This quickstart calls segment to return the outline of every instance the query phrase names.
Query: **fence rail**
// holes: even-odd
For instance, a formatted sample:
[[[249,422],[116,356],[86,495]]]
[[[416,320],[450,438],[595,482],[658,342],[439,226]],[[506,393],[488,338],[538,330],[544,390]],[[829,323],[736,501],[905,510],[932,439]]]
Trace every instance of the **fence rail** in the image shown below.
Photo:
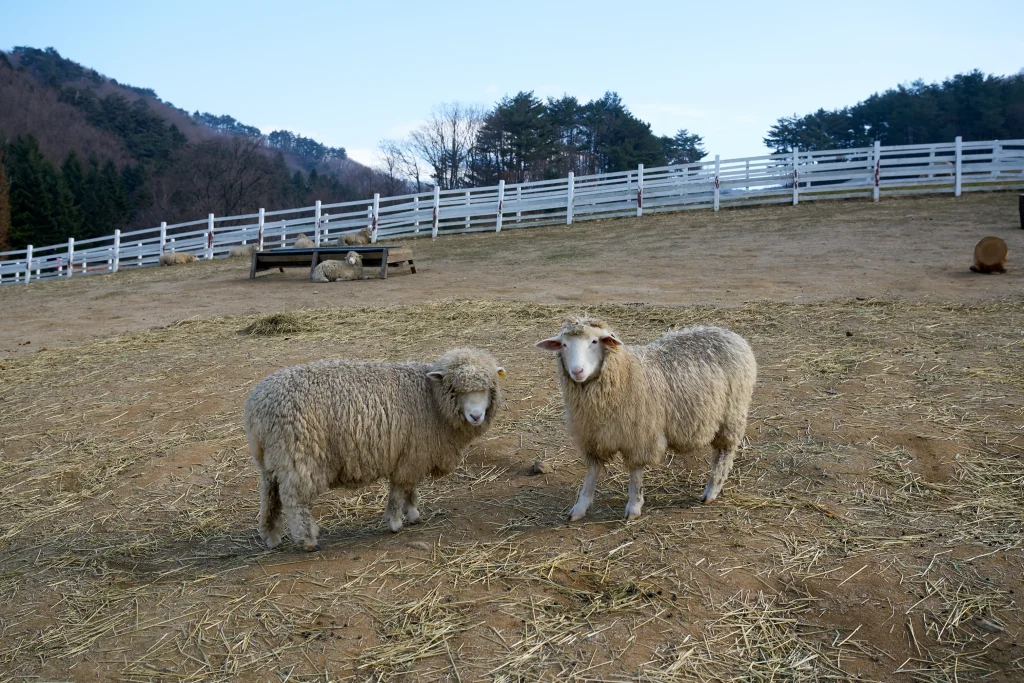
[[[0,284],[26,283],[156,265],[164,252],[189,252],[207,260],[227,256],[232,246],[256,243],[260,248],[285,247],[303,232],[319,245],[338,238],[341,233],[370,228],[372,241],[413,236],[440,235],[571,223],[580,220],[643,215],[643,213],[783,203],[829,199],[866,198],[927,193],[950,193],[957,197],[966,191],[1024,189],[1024,140],[964,142],[958,137],[954,142],[922,145],[881,146],[767,155],[723,160],[719,158],[681,165],[609,173],[517,184],[447,190],[330,204],[317,202],[314,206],[221,217],[211,214],[202,219],[100,237],[0,253]]]

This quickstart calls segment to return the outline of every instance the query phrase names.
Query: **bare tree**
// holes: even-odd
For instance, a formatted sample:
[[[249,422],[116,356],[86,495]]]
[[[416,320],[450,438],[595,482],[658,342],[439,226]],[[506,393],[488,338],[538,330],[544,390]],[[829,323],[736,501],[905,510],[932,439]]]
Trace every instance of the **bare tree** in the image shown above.
[[[455,102],[442,104],[433,109],[427,121],[411,133],[410,142],[416,154],[432,168],[432,176],[442,189],[450,189],[464,186],[471,149],[483,120],[484,113],[479,107]]]
[[[9,249],[9,237],[11,225],[10,188],[10,184],[5,172],[4,161],[4,150],[0,147],[0,251],[5,251]],[[0,257],[1,261],[6,257]]]
[[[185,206],[196,212],[212,212],[221,215],[230,215],[265,204],[275,190],[279,180],[279,170],[264,152],[262,138],[237,136],[225,141],[217,140],[203,142],[191,148],[178,167],[183,176]]]
[[[402,147],[397,141],[385,139],[380,141],[379,146],[381,162],[378,170],[386,179],[386,196],[394,196],[402,193],[406,186],[403,176],[405,171],[404,154]]]
[[[424,191],[424,176],[425,170],[411,138],[408,138],[400,142],[401,160],[405,177],[415,184],[415,192],[420,193]]]

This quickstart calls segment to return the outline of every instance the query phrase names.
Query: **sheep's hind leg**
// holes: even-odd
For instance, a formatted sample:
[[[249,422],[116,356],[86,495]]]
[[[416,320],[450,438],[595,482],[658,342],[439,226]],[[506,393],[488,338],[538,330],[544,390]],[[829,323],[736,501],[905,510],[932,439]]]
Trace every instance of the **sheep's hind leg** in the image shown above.
[[[570,513],[570,521],[577,521],[583,518],[592,503],[594,499],[597,480],[601,465],[596,459],[590,459],[588,469],[577,501]]]
[[[318,537],[319,528],[312,516],[309,501],[295,494],[294,490],[286,484],[280,488],[284,513],[287,518],[292,538],[295,543],[300,545],[307,551],[314,551],[319,550]]]
[[[404,510],[406,521],[411,525],[419,524],[422,521],[420,513],[418,510],[418,495],[414,487],[405,491]]]
[[[640,517],[642,508],[644,501],[643,488],[644,470],[643,466],[630,471],[629,486],[628,490],[629,496],[625,511],[625,518],[628,520],[633,520]]]
[[[719,496],[725,484],[733,465],[736,452],[736,446],[727,446],[725,447],[715,447],[711,471],[707,485],[701,497],[701,501],[705,503],[711,503]]]
[[[280,544],[284,531],[284,518],[282,512],[282,503],[277,480],[264,470],[261,474],[260,487],[261,505],[258,517],[258,527],[260,536],[270,550]]]
[[[405,504],[405,492],[400,488],[392,483],[389,493],[389,499],[384,513],[384,517],[390,530],[395,533],[401,530],[403,525],[402,520],[402,515]]]

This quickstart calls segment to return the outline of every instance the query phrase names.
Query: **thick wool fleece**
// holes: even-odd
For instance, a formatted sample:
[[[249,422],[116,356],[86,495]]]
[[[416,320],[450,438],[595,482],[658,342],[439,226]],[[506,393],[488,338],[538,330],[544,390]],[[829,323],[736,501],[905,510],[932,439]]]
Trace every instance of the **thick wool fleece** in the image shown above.
[[[316,266],[311,274],[311,280],[315,282],[333,282],[339,280],[356,280],[362,277],[363,270],[361,257],[353,252],[349,252],[344,260],[327,260],[320,263]],[[349,256],[354,256],[354,265],[348,262]]]
[[[370,244],[371,239],[371,232],[369,228],[364,228],[357,232],[343,233],[338,243],[338,246],[358,246]]]
[[[311,548],[316,546],[316,527],[309,515],[309,506],[317,495],[330,488],[361,486],[386,478],[415,505],[415,486],[429,476],[443,476],[456,468],[467,445],[488,429],[501,402],[497,363],[490,354],[476,349],[462,348],[449,351],[431,363],[362,362],[336,359],[285,368],[268,376],[256,386],[245,403],[243,420],[253,460],[261,475],[260,535],[273,547],[281,537],[281,507],[290,520],[293,538]],[[482,425],[470,425],[459,410],[457,395],[481,390],[490,392],[491,402]],[[440,379],[427,376],[432,370],[445,372]]]
[[[572,438],[585,457],[605,464],[620,452],[629,469],[660,462],[668,446],[681,453],[709,445],[720,449],[735,448],[742,441],[757,369],[755,358],[746,340],[731,331],[713,327],[694,327],[666,334],[645,346],[606,347],[600,371],[582,386],[570,379],[559,354],[558,373],[565,403],[567,423]],[[587,327],[613,333],[603,322],[592,318],[568,324],[563,330],[565,335],[582,334]]]

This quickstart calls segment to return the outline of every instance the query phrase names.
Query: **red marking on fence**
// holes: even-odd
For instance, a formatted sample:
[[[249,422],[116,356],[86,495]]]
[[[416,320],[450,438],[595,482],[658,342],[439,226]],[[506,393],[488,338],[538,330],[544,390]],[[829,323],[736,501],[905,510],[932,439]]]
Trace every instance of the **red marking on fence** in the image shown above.
[[[880,171],[880,158],[876,163],[874,174],[874,183],[875,187],[879,187]]]
[[[715,176],[714,183],[716,189],[719,189],[720,185],[720,181],[718,176]]]
[[[638,188],[637,193],[637,204],[638,208],[642,208],[642,204],[643,190],[642,188]]]

